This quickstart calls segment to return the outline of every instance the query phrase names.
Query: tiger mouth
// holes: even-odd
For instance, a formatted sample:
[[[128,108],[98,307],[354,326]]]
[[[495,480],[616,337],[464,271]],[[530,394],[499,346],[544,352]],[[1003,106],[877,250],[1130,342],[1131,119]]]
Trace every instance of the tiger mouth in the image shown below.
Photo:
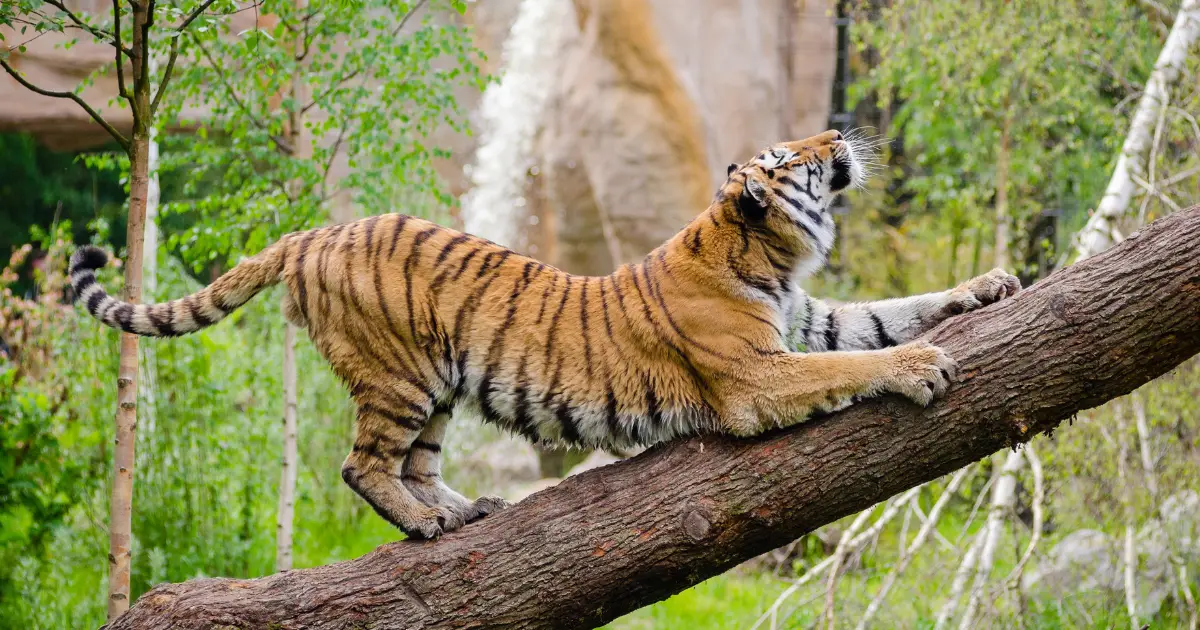
[[[850,158],[846,156],[839,156],[834,159],[832,165],[833,175],[829,185],[834,192],[839,192],[847,188],[853,183],[852,164]]]

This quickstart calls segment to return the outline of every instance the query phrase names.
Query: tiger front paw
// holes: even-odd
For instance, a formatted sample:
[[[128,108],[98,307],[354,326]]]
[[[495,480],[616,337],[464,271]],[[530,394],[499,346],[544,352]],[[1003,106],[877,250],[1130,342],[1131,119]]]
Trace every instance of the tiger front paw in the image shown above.
[[[1002,269],[996,268],[983,275],[978,276],[963,283],[950,292],[950,301],[946,308],[953,315],[958,315],[976,310],[1017,294],[1022,289],[1020,280]]]
[[[956,363],[940,348],[925,342],[914,342],[893,348],[890,357],[890,373],[884,380],[882,387],[883,391],[901,394],[922,406],[926,406],[936,397],[942,395],[957,376],[958,368]]]

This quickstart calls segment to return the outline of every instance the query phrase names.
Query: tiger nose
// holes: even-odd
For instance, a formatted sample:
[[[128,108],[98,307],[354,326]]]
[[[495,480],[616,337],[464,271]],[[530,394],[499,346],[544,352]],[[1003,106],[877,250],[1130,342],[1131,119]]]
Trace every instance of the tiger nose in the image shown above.
[[[843,140],[843,136],[840,132],[836,130],[831,130],[831,141],[835,142]]]

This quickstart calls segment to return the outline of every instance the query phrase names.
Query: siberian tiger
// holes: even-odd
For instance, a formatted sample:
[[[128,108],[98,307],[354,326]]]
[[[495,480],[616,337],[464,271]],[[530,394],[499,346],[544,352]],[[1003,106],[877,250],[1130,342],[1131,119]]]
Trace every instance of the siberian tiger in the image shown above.
[[[469,500],[445,485],[439,473],[441,444],[453,409],[465,410],[533,440],[589,447],[629,447],[705,432],[750,436],[846,406],[855,398],[895,391],[923,405],[944,391],[955,374],[956,364],[936,346],[908,342],[947,317],[1002,299],[1020,290],[1018,279],[998,269],[944,292],[833,308],[803,293],[797,283],[824,263],[834,240],[834,223],[826,208],[837,193],[864,178],[860,147],[831,131],[803,140],[775,145],[741,166],[734,164],[708,209],[641,261],[602,277],[573,276],[485,240],[404,215],[392,214],[287,235],[193,295],[158,305],[129,304],[108,296],[94,276],[107,259],[102,250],[85,246],[72,257],[70,272],[77,299],[105,325],[144,336],[176,336],[212,325],[270,285],[285,283],[284,316],[301,327],[347,386],[357,406],[356,436],[341,477],[383,517],[412,537],[434,538],[507,506],[499,497]]]

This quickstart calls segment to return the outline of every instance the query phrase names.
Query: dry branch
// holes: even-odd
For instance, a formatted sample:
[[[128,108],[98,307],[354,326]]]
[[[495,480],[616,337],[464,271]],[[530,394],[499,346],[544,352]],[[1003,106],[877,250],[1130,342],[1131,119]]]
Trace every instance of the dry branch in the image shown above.
[[[1078,412],[1124,394],[1167,371],[1200,350],[1200,207],[1165,217],[1114,248],[1058,272],[1010,300],[944,324],[928,335],[959,361],[963,381],[925,410],[894,397],[866,402],[829,417],[753,439],[704,436],[659,446],[627,461],[574,476],[512,508],[432,542],[394,542],[352,561],[253,579],[205,579],[160,586],[145,594],[112,628],[550,628],[591,628],[672,594],[834,521],[1056,426]]]

